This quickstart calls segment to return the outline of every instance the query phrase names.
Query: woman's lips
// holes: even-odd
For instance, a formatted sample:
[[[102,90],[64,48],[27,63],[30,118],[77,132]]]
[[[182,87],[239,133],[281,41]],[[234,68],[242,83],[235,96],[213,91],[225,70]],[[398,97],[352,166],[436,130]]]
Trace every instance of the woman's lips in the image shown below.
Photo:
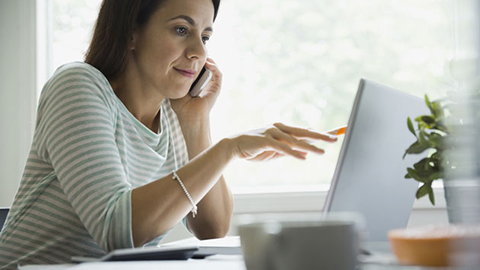
[[[194,78],[196,73],[196,71],[192,69],[178,69],[176,68],[174,69],[182,75],[189,78]]]

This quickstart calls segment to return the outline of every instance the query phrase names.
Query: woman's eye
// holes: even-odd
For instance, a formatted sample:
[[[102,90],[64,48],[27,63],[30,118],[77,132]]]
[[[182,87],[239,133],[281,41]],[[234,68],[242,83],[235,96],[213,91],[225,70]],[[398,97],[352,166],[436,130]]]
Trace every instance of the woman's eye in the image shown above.
[[[205,44],[209,41],[210,37],[202,37],[202,42]]]
[[[178,27],[174,30],[176,30],[177,34],[182,36],[186,34],[187,33],[187,29],[184,27]]]

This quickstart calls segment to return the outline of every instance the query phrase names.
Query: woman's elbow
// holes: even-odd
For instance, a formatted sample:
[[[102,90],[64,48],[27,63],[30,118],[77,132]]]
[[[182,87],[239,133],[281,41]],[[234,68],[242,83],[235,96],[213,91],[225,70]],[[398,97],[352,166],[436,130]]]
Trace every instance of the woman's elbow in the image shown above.
[[[206,240],[210,239],[221,238],[225,237],[228,233],[228,230],[214,230],[207,232],[203,232],[196,235],[196,237],[200,240]]]
[[[230,222],[225,222],[222,224],[218,224],[208,226],[204,226],[202,229],[195,233],[196,237],[201,240],[205,240],[217,238],[221,238],[225,237],[228,233],[230,229]]]

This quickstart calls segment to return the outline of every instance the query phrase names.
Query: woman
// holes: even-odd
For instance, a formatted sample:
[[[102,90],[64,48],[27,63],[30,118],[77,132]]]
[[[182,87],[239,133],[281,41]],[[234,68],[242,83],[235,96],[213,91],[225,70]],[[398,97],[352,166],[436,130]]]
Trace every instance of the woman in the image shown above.
[[[221,90],[222,75],[214,61],[207,58],[206,43],[212,34],[220,0],[105,0],[102,5],[85,63],[72,63],[60,67],[44,87],[39,105],[34,139],[21,184],[0,239],[0,266],[7,270],[21,264],[67,263],[72,256],[101,256],[114,249],[156,245],[167,232],[182,219],[190,231],[200,239],[223,237],[228,232],[233,209],[232,195],[221,172],[233,159],[266,160],[286,155],[304,159],[308,151],[322,154],[323,150],[303,141],[317,139],[332,142],[337,138],[310,130],[277,124],[224,139],[212,145],[210,138],[209,114]],[[189,88],[204,65],[213,73],[213,77],[199,97],[193,98],[188,95]]]

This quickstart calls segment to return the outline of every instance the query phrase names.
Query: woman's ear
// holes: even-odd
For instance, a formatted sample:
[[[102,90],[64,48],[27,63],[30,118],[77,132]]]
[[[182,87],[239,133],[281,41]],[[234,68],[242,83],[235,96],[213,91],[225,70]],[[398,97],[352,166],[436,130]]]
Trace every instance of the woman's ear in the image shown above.
[[[133,30],[130,38],[129,45],[129,49],[131,50],[135,50],[136,48],[136,41],[138,40],[139,28],[137,25]]]
[[[131,50],[135,50],[136,33],[137,32],[134,32],[131,37],[129,43],[129,49]]]

